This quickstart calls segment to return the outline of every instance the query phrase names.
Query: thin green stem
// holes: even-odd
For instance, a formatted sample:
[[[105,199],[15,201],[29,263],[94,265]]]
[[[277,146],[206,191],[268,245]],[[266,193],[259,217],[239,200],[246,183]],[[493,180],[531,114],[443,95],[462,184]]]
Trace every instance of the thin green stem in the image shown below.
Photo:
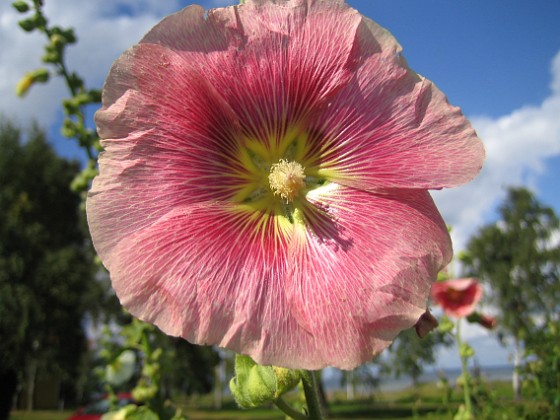
[[[300,370],[301,374],[303,387],[307,403],[307,406],[309,414],[309,419],[316,420],[322,420],[324,416],[322,416],[317,384],[316,379],[312,371]]]
[[[273,401],[276,406],[288,416],[296,420],[307,420],[308,418],[307,416],[300,412],[295,409],[288,404],[280,397]]]
[[[463,378],[463,388],[464,392],[465,408],[467,412],[471,415],[473,414],[472,407],[470,387],[470,376],[467,363],[468,358],[462,354],[462,350],[463,344],[460,333],[461,333],[461,318],[457,322],[456,335],[456,339],[459,349],[459,353],[461,361],[462,372]]]
[[[95,154],[92,145],[87,143],[83,138],[84,137],[83,130],[85,130],[85,113],[82,106],[79,106],[76,115],[78,126],[81,128],[82,132],[77,136],[81,146],[85,151],[89,160],[95,160]],[[76,97],[78,95],[78,91],[72,82],[69,71],[66,66],[64,52],[66,52],[62,49],[59,55],[59,60],[54,64],[58,71],[58,74],[64,79],[72,97]],[[53,31],[49,28],[47,23],[46,23],[42,30],[49,40],[53,35]],[[43,14],[41,6],[37,3],[35,3],[35,12],[47,22],[47,19]],[[82,86],[81,90],[83,91],[84,87]]]

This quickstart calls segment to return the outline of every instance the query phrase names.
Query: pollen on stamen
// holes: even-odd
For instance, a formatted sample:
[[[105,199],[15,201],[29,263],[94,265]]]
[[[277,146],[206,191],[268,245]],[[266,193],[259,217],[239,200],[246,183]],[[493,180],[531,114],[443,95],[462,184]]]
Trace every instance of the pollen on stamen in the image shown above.
[[[269,184],[272,191],[275,195],[278,195],[288,203],[293,201],[294,199],[305,186],[305,172],[304,168],[300,163],[293,161],[288,161],[283,159],[271,166],[269,177]]]

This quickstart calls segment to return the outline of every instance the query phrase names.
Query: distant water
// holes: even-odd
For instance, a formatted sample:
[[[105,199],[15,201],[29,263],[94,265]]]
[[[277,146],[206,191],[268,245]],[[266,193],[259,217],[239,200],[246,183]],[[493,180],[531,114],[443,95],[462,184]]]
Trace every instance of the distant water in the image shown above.
[[[485,381],[506,381],[511,380],[514,366],[506,365],[504,366],[497,366],[479,367],[479,374]],[[438,381],[440,377],[446,377],[450,385],[454,385],[457,379],[461,374],[461,369],[457,368],[453,369],[427,370],[418,380],[422,383],[428,383]],[[380,384],[380,389],[386,391],[391,391],[406,388],[413,385],[411,378],[402,377],[398,379],[387,377],[381,379]],[[474,376],[475,372],[471,369],[470,373]]]
[[[503,366],[482,366],[478,367],[478,373],[485,381],[507,381],[511,380],[513,369],[513,365],[505,365]],[[446,377],[450,385],[454,385],[461,372],[459,368],[455,369],[428,369],[421,376],[419,380],[422,383],[437,382],[440,377]],[[404,375],[399,378],[395,378],[391,376],[380,376],[377,389],[383,391],[394,391],[404,389],[413,385],[412,380]],[[328,378],[324,378],[324,383],[326,390],[332,391],[337,390],[342,390],[343,388],[340,384],[341,375],[333,372]],[[471,369],[470,373],[473,375],[477,373]],[[366,391],[366,389],[361,389],[361,391]]]

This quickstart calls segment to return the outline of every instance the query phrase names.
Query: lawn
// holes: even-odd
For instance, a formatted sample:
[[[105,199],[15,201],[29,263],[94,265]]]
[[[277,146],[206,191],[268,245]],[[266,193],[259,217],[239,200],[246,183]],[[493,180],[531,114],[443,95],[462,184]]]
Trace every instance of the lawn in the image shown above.
[[[433,384],[424,384],[416,389],[412,388],[394,392],[382,393],[378,392],[372,397],[367,398],[363,396],[353,401],[347,401],[343,394],[329,395],[330,419],[409,419],[443,420],[452,419],[453,415],[462,400],[462,393],[458,390],[453,390],[449,404],[442,403],[446,392]],[[277,409],[273,407],[248,410],[239,410],[233,401],[226,401],[221,410],[211,409],[211,396],[200,396],[187,398],[178,402],[190,420],[217,419],[241,420],[252,419],[282,420],[286,417]],[[504,382],[495,382],[486,386],[480,398],[487,398],[482,405],[486,412],[479,418],[506,418],[510,419],[525,418],[540,418],[537,411],[539,407],[537,403],[532,402],[512,403],[511,384]],[[27,412],[17,411],[12,413],[11,420],[64,420],[70,415],[71,411],[41,411]]]

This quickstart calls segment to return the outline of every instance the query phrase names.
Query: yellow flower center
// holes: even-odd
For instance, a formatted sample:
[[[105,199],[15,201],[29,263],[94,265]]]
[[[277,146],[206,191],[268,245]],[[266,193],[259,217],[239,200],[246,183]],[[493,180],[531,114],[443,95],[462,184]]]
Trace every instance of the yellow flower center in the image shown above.
[[[301,164],[295,161],[289,161],[282,159],[271,166],[268,178],[270,187],[272,191],[275,195],[278,195],[289,203],[293,201],[294,199],[305,186],[305,169]]]

